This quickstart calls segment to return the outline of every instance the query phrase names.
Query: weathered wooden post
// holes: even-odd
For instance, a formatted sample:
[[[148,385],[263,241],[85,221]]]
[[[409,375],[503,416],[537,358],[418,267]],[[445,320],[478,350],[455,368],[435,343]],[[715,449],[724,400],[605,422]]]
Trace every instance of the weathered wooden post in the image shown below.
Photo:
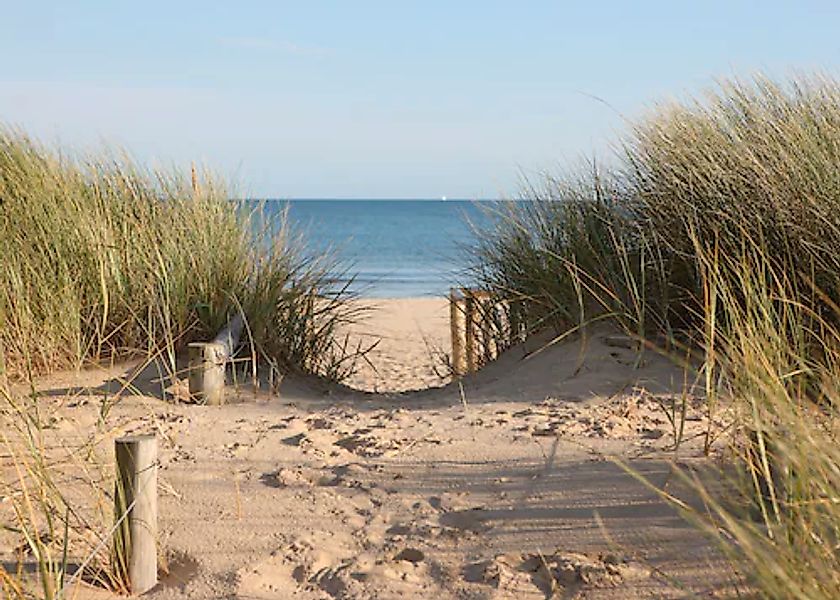
[[[227,358],[222,344],[210,342],[205,344],[197,342],[188,344],[189,362],[189,392],[191,397],[200,402],[210,405],[220,405],[224,403],[225,369]]]
[[[461,324],[463,317],[462,297],[457,288],[450,288],[450,327],[452,359],[451,363],[453,371],[456,376],[460,376],[464,374],[465,367],[464,358],[464,349]]]
[[[154,435],[139,435],[120,438],[115,441],[115,449],[117,468],[117,478],[115,496],[115,513],[119,524],[115,535],[114,557],[118,575],[125,575],[132,595],[145,593],[157,584],[157,442]]]
[[[479,310],[477,311],[478,323],[481,334],[481,346],[480,359],[481,365],[489,363],[495,356],[493,344],[494,339],[493,334],[493,318],[495,306],[490,292],[482,290],[476,290],[475,295],[477,299]]]
[[[208,405],[220,405],[224,403],[225,378],[225,368],[227,363],[233,355],[244,327],[244,322],[241,315],[236,315],[218,334],[211,342],[197,342],[188,344],[189,362],[189,392],[191,397]]]
[[[510,331],[510,345],[524,341],[523,330],[525,326],[524,304],[522,300],[516,299],[508,303]]]
[[[497,337],[504,331],[503,316],[499,314],[503,309],[501,305],[495,301],[491,292],[484,290],[468,288],[450,288],[450,322],[452,345],[452,366],[456,376],[472,373],[485,364],[498,357],[504,346]]]
[[[473,373],[476,369],[476,350],[475,346],[476,330],[476,299],[471,289],[463,288],[464,299],[465,337],[466,373]]]

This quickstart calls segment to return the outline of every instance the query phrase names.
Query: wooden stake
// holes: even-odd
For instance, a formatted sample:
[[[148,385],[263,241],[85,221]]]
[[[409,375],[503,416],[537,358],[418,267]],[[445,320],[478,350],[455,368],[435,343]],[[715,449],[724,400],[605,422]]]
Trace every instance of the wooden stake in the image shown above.
[[[509,303],[510,345],[513,345],[523,341],[523,334],[522,330],[524,326],[523,302],[520,300],[514,300]]]
[[[473,373],[476,369],[476,358],[475,345],[476,329],[475,308],[476,300],[471,290],[465,288],[463,291],[465,297],[464,299],[465,307],[464,311],[465,317],[465,339],[466,373]]]
[[[115,496],[115,513],[118,520],[127,514],[118,527],[115,536],[115,559],[117,568],[125,575],[132,594],[143,594],[157,584],[157,444],[155,435],[141,435],[120,438],[115,441],[115,450],[118,474]]]
[[[493,337],[492,333],[493,327],[493,313],[494,307],[491,294],[486,291],[477,291],[476,293],[479,309],[477,313],[481,335],[481,366],[490,362],[495,356],[493,350]]]
[[[225,365],[228,358],[225,343],[211,342],[209,343],[192,343],[188,344],[189,362],[189,395],[198,401],[210,405],[220,405],[224,403],[225,376]]]
[[[462,376],[464,373],[464,352],[461,323],[463,316],[462,297],[456,288],[450,288],[450,324],[451,346],[451,365],[455,376]]]
[[[232,358],[239,344],[239,340],[244,327],[244,322],[242,314],[238,313],[227,323],[212,341],[212,343],[222,344],[222,351],[226,360],[228,360]]]

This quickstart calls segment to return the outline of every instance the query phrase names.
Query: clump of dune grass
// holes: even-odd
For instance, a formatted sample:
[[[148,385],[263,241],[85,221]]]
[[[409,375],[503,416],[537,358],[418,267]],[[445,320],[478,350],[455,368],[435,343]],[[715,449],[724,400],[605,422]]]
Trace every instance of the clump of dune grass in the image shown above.
[[[19,131],[0,129],[0,237],[3,241],[3,267],[0,271],[0,339],[6,372],[18,377],[162,352],[174,369],[176,351],[192,340],[209,339],[236,311],[244,314],[252,347],[279,369],[290,369],[342,378],[353,359],[338,349],[336,331],[356,314],[345,293],[334,289],[332,278],[339,267],[331,257],[308,254],[300,236],[289,230],[284,217],[230,200],[231,192],[219,178],[206,173],[198,177],[167,170],[145,169],[124,155],[107,151],[94,155],[68,155],[35,142]]]
[[[235,202],[223,180],[210,175],[143,168],[125,155],[106,151],[93,155],[69,154],[42,145],[16,130],[0,129],[0,237],[3,245],[0,274],[0,428],[3,511],[0,526],[19,542],[15,569],[0,568],[0,589],[7,598],[41,597],[51,599],[72,595],[81,578],[121,593],[128,588],[111,552],[114,517],[112,461],[101,453],[101,444],[111,433],[101,428],[116,397],[104,397],[97,427],[65,447],[56,447],[48,412],[32,382],[41,374],[137,358],[143,367],[155,363],[177,374],[176,357],[189,341],[210,339],[234,314],[244,316],[248,360],[269,365],[271,373],[294,371],[340,380],[351,373],[364,348],[352,347],[338,336],[339,329],[356,318],[361,309],[334,280],[343,270],[332,256],[308,254],[303,238],[289,228],[284,214],[253,203]]]
[[[695,252],[697,244],[728,255],[742,251],[744,233],[762,244],[777,268],[796,274],[800,297],[811,304],[818,303],[813,288],[836,302],[840,299],[840,257],[836,251],[840,243],[840,86],[830,78],[810,76],[779,84],[761,76],[745,81],[725,81],[698,101],[657,105],[646,118],[632,124],[620,147],[617,166],[606,172],[592,167],[566,175],[547,175],[539,182],[526,185],[521,201],[509,203],[504,211],[496,211],[495,224],[480,233],[472,273],[481,285],[503,293],[528,297],[566,325],[581,321],[581,289],[596,289],[613,300],[606,308],[599,298],[592,307],[597,312],[612,311],[644,321],[644,330],[691,328],[702,304],[703,289]]]
[[[729,444],[731,463],[719,473],[729,492],[725,497],[710,493],[700,479],[689,480],[704,499],[707,511],[695,511],[670,497],[685,510],[690,520],[719,540],[720,545],[747,580],[748,586],[768,598],[835,598],[840,588],[840,421],[837,400],[840,389],[840,335],[835,318],[827,318],[800,302],[791,274],[778,270],[765,248],[749,242],[747,235],[745,246],[736,256],[726,256],[701,250],[697,256],[703,264],[704,285],[714,290],[719,316],[710,332],[717,348],[715,366],[721,373],[736,426]]]
[[[100,444],[112,434],[103,425],[107,413],[90,431],[65,441],[55,432],[52,411],[56,406],[43,407],[37,394],[14,394],[5,386],[0,386],[0,450],[2,454],[0,492],[4,500],[0,516],[0,528],[6,540],[13,539],[17,544],[13,559],[0,566],[0,589],[6,599],[19,599],[37,597],[49,600],[74,596],[83,582],[121,593],[127,593],[128,583],[112,562],[109,551],[114,519],[114,501],[107,491],[113,489],[113,464],[101,454]]]
[[[760,245],[775,269],[791,273],[798,298],[812,306],[823,304],[811,292],[816,288],[836,303],[840,297],[840,257],[836,251],[840,242],[840,84],[827,77],[803,76],[781,83],[759,76],[747,81],[725,81],[698,101],[658,105],[650,116],[636,124],[624,144],[622,175],[626,182],[628,201],[638,219],[656,234],[674,259],[682,262],[683,277],[673,283],[702,296],[694,251],[697,244],[705,248],[715,247],[723,257],[742,253],[745,234]]]
[[[703,384],[709,417],[724,403],[735,419],[730,430],[731,460],[719,475],[728,482],[728,498],[715,497],[695,482],[711,510],[688,515],[718,540],[755,591],[768,598],[834,598],[840,589],[840,497],[837,397],[840,390],[840,256],[840,85],[830,78],[803,76],[781,84],[760,76],[746,81],[726,81],[699,100],[659,105],[633,126],[619,149],[618,164],[609,174],[592,169],[527,186],[522,199],[497,212],[492,226],[479,231],[471,276],[498,297],[525,301],[531,331],[554,326],[560,338],[595,321],[608,319],[646,343],[700,357],[701,361],[683,361]]]
[[[476,242],[469,250],[470,258],[469,277],[480,287],[489,291],[506,306],[519,308],[527,333],[549,328],[561,335],[600,320],[610,320],[640,339],[658,331],[670,331],[669,314],[685,293],[671,284],[676,266],[670,252],[660,244],[655,232],[645,227],[627,203],[622,181],[615,173],[602,171],[596,164],[588,164],[585,169],[561,176],[547,175],[543,181],[528,183],[522,198],[487,209],[489,225],[476,229]],[[502,330],[498,334],[503,338],[510,333]],[[510,314],[508,320],[517,320],[517,316]],[[501,339],[499,343],[504,346],[508,340]]]

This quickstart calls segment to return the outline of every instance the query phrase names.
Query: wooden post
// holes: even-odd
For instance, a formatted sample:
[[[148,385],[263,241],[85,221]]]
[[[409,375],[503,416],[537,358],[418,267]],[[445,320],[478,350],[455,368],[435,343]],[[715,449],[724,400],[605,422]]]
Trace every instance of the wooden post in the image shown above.
[[[495,356],[493,350],[493,316],[494,306],[490,292],[484,291],[478,291],[476,294],[479,306],[478,317],[480,321],[479,326],[481,333],[481,365],[489,363]]]
[[[463,319],[462,297],[456,288],[450,288],[450,324],[451,346],[451,365],[455,376],[460,376],[464,374],[464,351],[462,335],[462,328],[460,324]]]
[[[511,345],[524,341],[523,328],[525,326],[524,313],[524,305],[522,300],[517,299],[509,302],[510,344]]]
[[[225,374],[225,364],[228,359],[224,343],[211,342],[209,343],[192,343],[188,344],[189,360],[189,390],[190,396],[199,401],[209,405],[220,405],[224,403]]]
[[[115,565],[119,575],[125,575],[132,594],[143,594],[157,584],[157,444],[155,435],[139,435],[120,438],[115,441],[115,451],[118,474],[115,495],[115,513],[118,520],[126,514],[115,533]]]
[[[241,314],[237,314],[228,322],[211,342],[205,343],[198,342],[188,344],[189,360],[189,390],[190,396],[199,401],[209,405],[220,405],[224,403],[225,376],[225,365],[233,356],[239,344],[239,340],[244,327],[244,321]]]
[[[465,340],[466,368],[466,373],[473,373],[476,369],[476,355],[475,348],[476,326],[475,309],[476,299],[471,289],[463,288],[465,309],[464,308],[465,319]]]

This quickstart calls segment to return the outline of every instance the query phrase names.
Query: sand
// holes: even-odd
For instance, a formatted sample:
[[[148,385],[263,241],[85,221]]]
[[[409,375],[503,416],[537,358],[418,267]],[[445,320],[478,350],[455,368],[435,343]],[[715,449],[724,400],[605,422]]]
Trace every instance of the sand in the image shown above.
[[[667,450],[674,437],[662,408],[682,392],[683,373],[665,358],[648,352],[637,369],[636,351],[604,342],[613,332],[600,329],[533,354],[547,339],[516,347],[475,375],[437,389],[399,394],[395,390],[446,383],[435,375],[425,339],[446,349],[449,337],[444,303],[433,300],[379,301],[381,311],[356,332],[361,335],[385,334],[372,360],[376,369],[361,370],[352,382],[387,394],[368,393],[287,377],[277,394],[242,386],[228,394],[237,401],[219,408],[178,403],[161,394],[148,368],[133,393],[124,391],[103,424],[97,425],[103,390],[114,389],[128,367],[52,377],[41,382],[43,414],[50,422],[50,447],[64,448],[98,430],[103,432],[96,446],[103,461],[109,460],[114,436],[154,430],[160,442],[160,506],[161,550],[169,573],[149,598],[362,598],[616,598],[722,597],[731,591],[732,575],[718,552],[670,507],[610,458],[618,457],[633,469],[691,503],[697,501],[681,484],[675,469],[703,469],[696,439],[676,454]],[[0,536],[0,561],[12,565],[19,539],[5,531]],[[82,485],[71,475],[62,483],[78,502],[89,501]],[[697,410],[689,410],[688,436],[696,435],[706,424]],[[109,598],[110,593],[83,585],[74,597]],[[0,503],[0,517],[8,520],[11,501]]]
[[[441,386],[449,381],[449,373],[443,354],[450,352],[449,308],[447,300],[440,298],[413,298],[368,300],[361,302],[369,311],[363,321],[349,328],[345,333],[351,336],[353,348],[358,344],[365,347],[376,344],[367,357],[370,362],[363,361],[358,364],[358,372],[348,379],[347,384],[357,389],[382,393],[399,392]]]

